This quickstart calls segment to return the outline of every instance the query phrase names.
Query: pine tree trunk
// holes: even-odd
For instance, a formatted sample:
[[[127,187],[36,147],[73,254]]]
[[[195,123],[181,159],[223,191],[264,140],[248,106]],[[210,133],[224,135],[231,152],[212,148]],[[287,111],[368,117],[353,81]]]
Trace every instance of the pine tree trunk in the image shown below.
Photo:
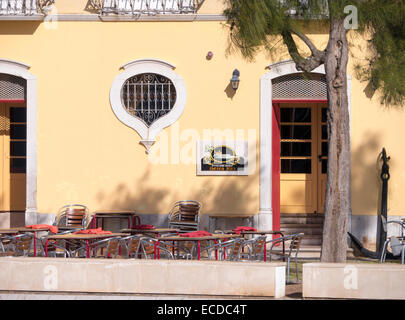
[[[347,87],[347,78],[348,44],[343,19],[332,19],[330,23],[330,37],[326,52],[326,58],[325,63],[328,99],[327,126],[328,124],[328,164],[326,194],[324,212],[325,218],[324,222],[322,252],[321,253],[321,262],[345,262],[347,249],[347,223],[350,206],[350,144],[349,117]]]

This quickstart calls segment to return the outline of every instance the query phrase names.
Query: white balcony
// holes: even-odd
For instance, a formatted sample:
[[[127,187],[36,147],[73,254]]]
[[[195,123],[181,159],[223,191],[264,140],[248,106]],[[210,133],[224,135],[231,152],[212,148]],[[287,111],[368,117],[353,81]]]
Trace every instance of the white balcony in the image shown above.
[[[204,1],[205,0],[91,0],[93,7],[102,15],[114,14],[123,15],[140,15],[175,14],[195,14]]]
[[[42,15],[42,9],[46,6],[54,3],[54,0],[0,0],[0,16],[3,17],[25,16]]]

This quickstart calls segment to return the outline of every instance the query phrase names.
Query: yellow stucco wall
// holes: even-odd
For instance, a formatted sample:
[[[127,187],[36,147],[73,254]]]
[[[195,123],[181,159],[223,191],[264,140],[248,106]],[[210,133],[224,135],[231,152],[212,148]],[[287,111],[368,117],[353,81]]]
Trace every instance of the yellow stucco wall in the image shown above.
[[[1,23],[1,42],[8,45],[2,53],[3,57],[26,62],[31,66],[30,72],[38,77],[38,211],[42,213],[53,212],[66,203],[84,203],[92,210],[103,208],[135,208],[141,213],[150,212],[167,213],[173,203],[181,199],[195,199],[203,202],[205,212],[258,212],[258,171],[250,177],[197,177],[195,164],[173,164],[154,165],[149,162],[144,147],[139,144],[140,138],[136,132],[122,124],[114,115],[110,106],[109,95],[111,84],[123,64],[135,59],[146,58],[156,58],[168,61],[176,66],[175,71],[183,77],[187,90],[187,103],[185,111],[177,123],[179,130],[194,128],[202,137],[204,129],[244,129],[246,138],[249,129],[258,129],[258,83],[267,62],[262,58],[262,63],[248,65],[237,57],[225,57],[225,31],[218,22],[190,23],[145,23],[58,22],[57,30],[47,30],[43,24],[23,22]],[[233,71],[237,66],[245,78],[233,100],[225,92]],[[187,139],[179,142],[179,149],[190,143],[187,136],[177,137],[171,134],[173,126],[163,132],[168,134],[170,151],[172,139]],[[205,57],[209,50],[214,51],[214,58],[209,62]],[[152,149],[159,148],[159,140]],[[257,79],[252,84],[246,79]],[[252,89],[256,92],[255,97],[250,94]],[[201,33],[202,26],[207,32]]]
[[[266,65],[289,58],[285,51],[273,58],[263,53],[257,56],[254,63],[245,61],[238,53],[227,54],[228,31],[223,22],[101,22],[58,21],[55,30],[40,22],[2,21],[0,25],[0,41],[3,45],[1,58],[16,60],[31,65],[30,72],[38,78],[38,213],[55,213],[59,207],[68,203],[85,203],[91,210],[117,208],[134,208],[140,213],[157,213],[166,214],[175,200],[194,199],[203,202],[203,213],[257,213],[259,208],[259,121],[260,77],[267,72]],[[154,152],[164,149],[159,140],[168,141],[169,158],[167,164],[154,164],[149,161],[137,133],[120,122],[113,113],[109,101],[109,94],[112,81],[122,71],[118,68],[129,61],[143,58],[154,58],[168,61],[176,66],[175,72],[183,77],[187,90],[187,103],[184,113],[176,124],[163,130],[152,150]],[[400,215],[405,204],[405,164],[403,158],[402,136],[405,113],[402,109],[387,109],[381,106],[376,95],[369,99],[364,92],[366,84],[358,82],[352,75],[352,214],[377,214],[380,194],[378,155],[384,146],[392,158],[389,200],[389,215]],[[257,169],[249,176],[208,177],[196,176],[196,163],[181,163],[182,159],[193,159],[191,133],[203,136],[204,129],[243,130],[244,138],[248,139],[248,130],[256,131]],[[232,72],[237,67],[241,74],[240,88],[232,98],[227,89]],[[321,32],[310,32],[309,36],[320,46],[327,44],[327,35]],[[69,13],[68,2],[59,0],[58,5],[66,4],[65,11]],[[214,53],[213,59],[206,60],[208,50]],[[179,152],[186,156],[176,163]],[[353,74],[352,59],[348,74]]]

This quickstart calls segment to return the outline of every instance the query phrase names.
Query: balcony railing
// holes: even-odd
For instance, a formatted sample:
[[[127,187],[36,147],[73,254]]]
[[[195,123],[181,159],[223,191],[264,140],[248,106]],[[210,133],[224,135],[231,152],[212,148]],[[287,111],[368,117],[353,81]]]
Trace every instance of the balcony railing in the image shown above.
[[[0,0],[0,16],[24,16],[42,14],[44,7],[54,3],[55,0]]]
[[[204,1],[205,0],[90,0],[93,7],[96,10],[102,15],[114,14],[125,15],[145,15],[168,14],[191,14],[196,13],[199,8]]]

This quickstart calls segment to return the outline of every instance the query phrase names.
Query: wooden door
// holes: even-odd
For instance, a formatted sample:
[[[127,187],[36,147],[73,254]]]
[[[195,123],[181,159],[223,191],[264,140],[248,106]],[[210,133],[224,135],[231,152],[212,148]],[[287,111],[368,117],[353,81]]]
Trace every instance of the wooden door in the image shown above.
[[[328,155],[328,143],[327,120],[326,116],[327,112],[327,104],[320,104],[317,108],[317,114],[318,118],[317,122],[318,140],[317,138],[318,148],[317,150],[318,154],[317,179],[318,183],[317,189],[318,197],[317,213],[324,213],[324,206],[326,190],[327,163]]]
[[[324,194],[326,183],[327,136],[324,140],[326,124],[322,122],[322,110],[326,108],[326,104],[316,103],[284,103],[280,105],[280,211],[283,213],[318,213],[323,212]]]
[[[1,191],[0,211],[25,211],[26,205],[26,108],[25,104],[17,103],[0,103],[0,156],[1,186]]]

